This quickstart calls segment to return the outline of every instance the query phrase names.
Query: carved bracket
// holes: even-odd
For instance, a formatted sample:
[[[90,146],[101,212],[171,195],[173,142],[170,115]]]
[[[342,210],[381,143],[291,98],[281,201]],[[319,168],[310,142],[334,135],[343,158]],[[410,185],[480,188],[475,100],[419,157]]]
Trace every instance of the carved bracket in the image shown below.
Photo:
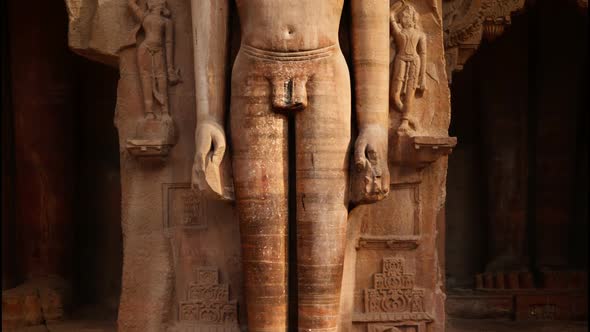
[[[170,150],[173,145],[161,140],[128,139],[126,147],[130,154],[137,158],[144,159],[163,159],[168,155]]]
[[[364,235],[359,238],[358,243],[356,247],[357,250],[361,249],[372,249],[377,250],[381,249],[400,250],[412,250],[416,249],[419,245],[420,237],[419,235],[409,235],[387,236]]]
[[[457,143],[457,138],[453,137],[411,136],[399,136],[394,137],[393,150],[391,154],[391,161],[394,166],[410,167],[412,168],[421,169],[427,166],[442,157],[450,154]]]

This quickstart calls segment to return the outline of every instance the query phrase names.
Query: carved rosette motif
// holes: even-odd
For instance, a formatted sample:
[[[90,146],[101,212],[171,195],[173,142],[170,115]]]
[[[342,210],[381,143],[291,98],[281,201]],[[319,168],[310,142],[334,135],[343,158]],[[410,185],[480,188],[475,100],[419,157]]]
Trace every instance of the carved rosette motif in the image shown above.
[[[229,284],[220,284],[218,278],[218,270],[215,268],[201,268],[198,272],[198,279],[197,283],[189,285],[187,293],[187,301],[180,302],[179,321],[187,321],[208,324],[237,324],[237,300],[229,300]]]
[[[502,34],[507,26],[511,24],[511,15],[523,8],[525,4],[525,0],[445,0],[443,3],[443,14],[445,57],[446,57],[447,75],[450,82],[453,72],[462,70],[464,64],[477,49],[483,38],[487,40],[492,41]]]

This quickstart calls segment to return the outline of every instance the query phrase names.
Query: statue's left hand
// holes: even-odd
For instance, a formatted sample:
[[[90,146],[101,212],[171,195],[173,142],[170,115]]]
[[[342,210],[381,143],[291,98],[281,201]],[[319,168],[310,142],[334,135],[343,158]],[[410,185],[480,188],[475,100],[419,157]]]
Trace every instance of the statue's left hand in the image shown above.
[[[377,125],[371,125],[362,129],[355,143],[355,147],[354,162],[355,166],[353,171],[354,183],[352,196],[355,203],[372,203],[383,199],[388,196],[390,178],[388,166],[387,155],[388,148],[387,143],[387,130],[381,126]]]

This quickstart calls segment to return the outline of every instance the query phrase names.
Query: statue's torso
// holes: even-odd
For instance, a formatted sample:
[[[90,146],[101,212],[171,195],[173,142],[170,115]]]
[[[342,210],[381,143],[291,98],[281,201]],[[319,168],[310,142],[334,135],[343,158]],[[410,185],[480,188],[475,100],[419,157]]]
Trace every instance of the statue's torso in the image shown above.
[[[283,52],[311,50],[322,48],[338,44],[338,31],[344,0],[235,0],[240,18],[242,33],[242,43],[260,49]]]
[[[402,29],[399,34],[395,36],[398,56],[404,57],[410,57],[403,60],[411,60],[418,55],[417,51],[417,47],[421,37],[420,31],[413,29]]]
[[[158,14],[152,13],[148,13],[145,17],[142,23],[145,34],[145,38],[144,42],[153,47],[162,47],[162,39],[163,31],[165,27],[166,19],[162,17]]]

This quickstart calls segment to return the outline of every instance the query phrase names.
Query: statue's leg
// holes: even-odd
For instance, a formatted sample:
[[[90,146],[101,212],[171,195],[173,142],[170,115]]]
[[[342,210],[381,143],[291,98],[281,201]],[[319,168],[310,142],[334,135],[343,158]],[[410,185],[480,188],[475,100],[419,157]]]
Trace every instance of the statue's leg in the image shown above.
[[[159,92],[160,90],[162,94],[161,116],[168,116],[169,114],[169,106],[168,89],[167,80],[166,76],[162,74],[163,75],[159,75],[157,79]]]
[[[298,331],[336,331],[339,320],[339,310],[346,232],[348,196],[348,179],[351,119],[351,108],[349,75],[343,57],[336,55],[317,62],[314,68],[315,75],[307,82],[309,106],[296,115],[296,168],[297,208],[296,212],[297,226]]]
[[[152,75],[152,57],[146,47],[139,46],[137,53],[137,60],[141,82],[141,86],[144,103],[144,111],[146,116],[150,115],[153,117],[153,90]]]
[[[401,78],[399,83],[404,95],[402,107],[399,111],[402,113],[401,122],[397,129],[397,133],[403,135],[409,134],[412,130],[410,123],[409,112],[412,108],[412,104],[415,92],[415,79],[412,78],[413,74],[413,68],[412,62],[400,61],[400,72]],[[393,86],[397,88],[397,84]]]
[[[403,76],[405,72],[405,67],[406,65],[404,61],[396,60],[395,59],[394,64],[392,80],[391,93],[392,101],[395,107],[399,112],[403,112],[404,105],[401,100],[401,92],[403,85]]]
[[[409,67],[407,71],[408,73],[406,80],[407,91],[405,96],[404,105],[404,110],[402,119],[406,120],[407,125],[409,130],[417,130],[416,126],[418,122],[416,118],[415,119],[416,113],[413,104],[414,104],[417,85],[417,81],[418,71],[417,61],[416,61],[406,63]]]
[[[232,154],[235,195],[239,218],[242,250],[244,289],[249,332],[287,332],[288,300],[288,271],[287,267],[288,229],[288,143],[287,135],[288,125],[286,116],[272,112],[270,101],[270,84],[263,76],[265,70],[256,67],[256,61],[239,55],[232,73],[231,118]]]

